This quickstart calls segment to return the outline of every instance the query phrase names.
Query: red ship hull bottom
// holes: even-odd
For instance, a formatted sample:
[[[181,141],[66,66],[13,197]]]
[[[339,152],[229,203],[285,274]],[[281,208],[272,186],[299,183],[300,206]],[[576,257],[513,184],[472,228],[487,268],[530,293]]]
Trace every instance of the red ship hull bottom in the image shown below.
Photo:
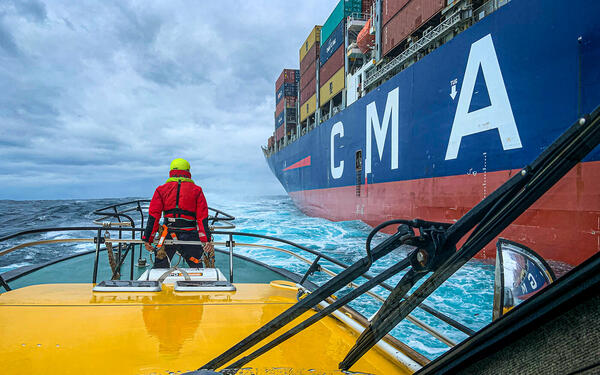
[[[357,196],[357,186],[291,192],[290,196],[301,210],[311,216],[322,217],[333,221],[352,220],[361,220],[369,225],[374,226],[386,220],[399,218],[410,219],[414,218],[453,223],[513,175],[520,170],[504,171],[383,183],[371,183],[359,186],[361,196]],[[579,164],[505,230],[499,236],[522,244],[529,247],[548,260],[561,262],[576,266],[600,250],[600,161]],[[481,259],[494,259],[495,251],[495,239],[476,255]]]

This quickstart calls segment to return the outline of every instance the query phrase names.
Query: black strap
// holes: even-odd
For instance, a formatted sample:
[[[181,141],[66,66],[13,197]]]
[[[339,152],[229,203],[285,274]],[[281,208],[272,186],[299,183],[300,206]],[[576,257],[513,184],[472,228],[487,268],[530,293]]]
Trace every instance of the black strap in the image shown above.
[[[177,228],[182,229],[196,229],[196,223],[195,219],[190,219],[171,217],[165,217],[165,224],[169,229],[173,229]]]
[[[167,215],[175,215],[176,218],[179,218],[180,215],[185,215],[190,216],[194,218],[196,218],[196,213],[192,211],[184,210],[179,208],[175,208],[173,209],[172,209],[164,211],[164,214]]]
[[[181,180],[179,180],[178,183],[177,187],[176,202],[176,209],[179,209],[179,200],[180,194]],[[178,215],[180,214],[176,213],[176,217],[180,217]]]
[[[182,215],[185,215],[190,216],[196,218],[196,213],[192,211],[184,210],[179,208],[180,191],[181,185],[181,180],[179,180],[178,183],[177,187],[176,200],[176,207],[173,209],[168,210],[164,211],[165,215],[171,214],[178,218]]]

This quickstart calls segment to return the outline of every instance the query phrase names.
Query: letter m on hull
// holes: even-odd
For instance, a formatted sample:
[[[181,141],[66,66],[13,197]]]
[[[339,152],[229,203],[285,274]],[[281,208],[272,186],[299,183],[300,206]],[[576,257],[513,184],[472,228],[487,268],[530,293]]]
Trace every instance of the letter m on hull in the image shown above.
[[[391,122],[391,169],[398,169],[398,122],[399,100],[399,89],[396,88],[388,93],[382,122],[379,121],[379,117],[376,106],[375,101],[368,104],[366,108],[366,148],[365,175],[371,173],[372,155],[372,135],[374,132],[379,157],[380,161],[382,158],[386,139],[390,122]]]

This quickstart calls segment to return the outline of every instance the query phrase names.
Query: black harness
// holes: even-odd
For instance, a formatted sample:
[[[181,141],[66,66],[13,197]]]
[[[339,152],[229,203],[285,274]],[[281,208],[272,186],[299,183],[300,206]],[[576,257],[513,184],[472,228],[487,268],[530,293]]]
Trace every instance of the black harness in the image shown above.
[[[181,185],[181,181],[178,181],[177,191],[176,198],[176,207],[172,209],[164,211],[165,217],[165,224],[169,229],[176,230],[185,230],[196,229],[196,213],[192,211],[186,210],[179,208],[180,191]],[[182,218],[181,215],[191,216],[193,219]],[[166,217],[166,215],[172,215],[175,217]]]

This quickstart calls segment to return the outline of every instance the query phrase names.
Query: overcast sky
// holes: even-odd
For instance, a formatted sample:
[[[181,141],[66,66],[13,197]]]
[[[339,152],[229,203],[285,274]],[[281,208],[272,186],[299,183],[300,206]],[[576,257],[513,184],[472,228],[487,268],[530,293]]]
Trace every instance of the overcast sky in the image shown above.
[[[15,1],[1,0],[0,8],[0,199],[55,199],[148,196],[167,178],[169,162],[177,156],[191,161],[193,177],[208,195],[226,193],[277,194],[285,192],[267,167],[260,147],[273,132],[274,83],[282,68],[298,68],[298,49],[315,24],[322,24],[336,4],[336,0],[270,1],[257,0],[221,1],[100,1]]]

